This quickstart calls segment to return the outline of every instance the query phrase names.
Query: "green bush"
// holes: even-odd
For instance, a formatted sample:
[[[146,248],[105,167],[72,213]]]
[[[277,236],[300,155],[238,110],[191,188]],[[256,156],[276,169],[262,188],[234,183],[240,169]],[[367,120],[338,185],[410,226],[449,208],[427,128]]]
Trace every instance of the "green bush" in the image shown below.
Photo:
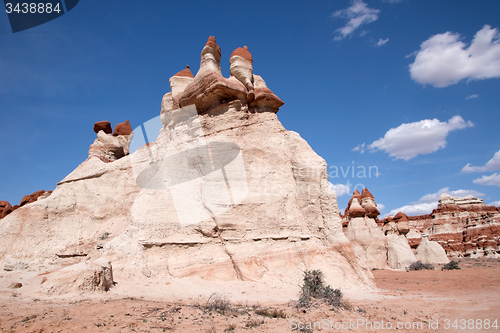
[[[458,262],[451,260],[453,261],[451,261],[443,266],[441,270],[460,270],[461,268],[459,266]]]
[[[431,270],[434,270],[435,268],[434,266],[430,264],[426,264],[419,261],[412,263],[408,268],[407,270],[410,271]]]
[[[343,300],[342,292],[338,289],[333,289],[332,287],[324,285],[324,278],[323,273],[319,270],[306,270],[304,273],[303,284],[301,287],[301,291],[297,306],[300,308],[308,308],[316,301],[328,304],[334,308],[348,308],[348,303]]]

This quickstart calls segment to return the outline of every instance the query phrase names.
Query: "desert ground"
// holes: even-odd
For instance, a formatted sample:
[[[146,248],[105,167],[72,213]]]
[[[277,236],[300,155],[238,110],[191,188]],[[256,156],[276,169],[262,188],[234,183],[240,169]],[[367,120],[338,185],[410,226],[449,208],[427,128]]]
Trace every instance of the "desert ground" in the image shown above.
[[[278,301],[272,301],[274,293],[279,293],[271,286],[266,290],[261,289],[257,292],[263,296],[260,302],[258,296],[244,302],[233,293],[222,292],[211,297],[201,291],[198,298],[193,297],[196,291],[190,288],[190,296],[180,287],[177,293],[186,296],[184,300],[150,294],[137,297],[118,297],[114,294],[108,293],[69,299],[64,297],[44,298],[23,297],[23,288],[29,288],[29,283],[20,288],[13,288],[12,280],[18,277],[12,272],[1,272],[0,277],[0,332],[253,332],[327,332],[332,331],[375,332],[498,332],[500,324],[500,259],[464,259],[459,260],[460,270],[441,271],[440,266],[431,271],[411,271],[373,270],[378,292],[364,295],[345,293],[344,297],[347,302],[347,309],[333,309],[325,305],[318,305],[305,309],[297,309],[295,305],[299,295],[296,288],[292,293],[281,292]],[[290,297],[289,301],[283,301],[283,297]],[[245,294],[240,288],[237,293]],[[36,277],[42,280],[43,274]]]

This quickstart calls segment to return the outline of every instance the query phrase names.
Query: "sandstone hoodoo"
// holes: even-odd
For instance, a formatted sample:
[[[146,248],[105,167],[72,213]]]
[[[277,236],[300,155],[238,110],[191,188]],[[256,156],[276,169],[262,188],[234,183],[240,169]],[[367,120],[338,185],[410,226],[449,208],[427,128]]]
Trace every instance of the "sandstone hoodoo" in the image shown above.
[[[350,241],[358,259],[361,264],[372,269],[376,268],[378,269],[389,268],[403,270],[417,260],[409,245],[406,237],[395,228],[383,232],[377,223],[379,212],[373,196],[366,187],[361,193],[355,189],[346,209],[343,224],[343,229],[346,236]],[[361,204],[357,203],[361,200]]]
[[[407,235],[410,245],[416,251],[424,234],[428,235],[429,241],[435,241],[443,247],[449,257],[480,257],[484,256],[494,258],[500,257],[500,208],[485,205],[483,200],[472,196],[460,197],[453,197],[445,193],[440,196],[437,208],[429,215],[408,216],[400,213],[393,217],[389,217],[381,221],[385,228],[392,220],[400,222],[402,217],[408,225],[409,231]]]
[[[253,74],[252,58],[246,47],[232,54],[230,78],[222,77],[220,64],[221,50],[212,36],[202,50],[200,68],[193,78],[184,71],[170,78],[171,91],[163,97],[160,116],[144,122],[144,126],[117,132],[117,137],[100,130],[86,160],[60,182],[50,196],[20,208],[0,221],[0,261],[10,257],[28,264],[30,268],[50,264],[51,269],[43,288],[38,291],[51,294],[100,289],[100,281],[119,292],[123,281],[135,281],[146,289],[145,279],[155,288],[171,288],[181,281],[241,281],[286,284],[288,288],[298,288],[304,269],[321,269],[325,276],[325,283],[344,290],[365,290],[373,288],[373,278],[366,264],[358,262],[357,253],[343,231],[335,193],[329,186],[326,162],[295,132],[287,131],[279,121],[276,114],[283,103],[267,86],[262,77]],[[350,219],[366,219],[375,225],[376,204],[367,190],[356,204],[369,215]],[[79,274],[106,276],[112,265],[113,275],[92,283],[70,278]],[[94,264],[100,257],[107,263],[103,266]],[[110,280],[117,282],[117,286],[111,287]]]
[[[133,135],[132,127],[128,119],[124,122],[116,125],[114,131],[111,130],[111,124],[107,121],[102,121],[94,123],[94,130],[97,134],[97,138],[89,149],[89,157],[94,156],[100,159],[104,162],[107,163],[115,161],[129,154],[129,148]]]

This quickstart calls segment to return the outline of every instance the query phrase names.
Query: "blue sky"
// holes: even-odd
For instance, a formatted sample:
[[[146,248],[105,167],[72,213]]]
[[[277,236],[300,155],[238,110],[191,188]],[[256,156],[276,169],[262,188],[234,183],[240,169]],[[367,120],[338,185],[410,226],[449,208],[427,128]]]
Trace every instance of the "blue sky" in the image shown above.
[[[0,199],[17,205],[23,196],[41,189],[53,190],[57,183],[87,158],[88,148],[95,138],[93,122],[107,119],[114,125],[127,119],[135,127],[159,114],[162,95],[170,90],[168,79],[189,64],[194,74],[199,67],[200,53],[209,35],[214,35],[222,51],[223,74],[229,76],[229,56],[235,48],[247,45],[254,58],[254,73],[262,75],[268,85],[285,103],[277,115],[287,129],[298,132],[329,165],[330,181],[338,192],[339,209],[344,209],[355,185],[368,187],[385,215],[401,209],[409,214],[428,213],[434,208],[439,194],[446,191],[456,195],[476,194],[489,203],[500,201],[500,160],[499,113],[500,97],[500,1],[367,0],[363,1],[259,1],[236,3],[150,1],[146,2],[82,0],[72,11],[49,23],[15,34],[11,32],[6,13],[0,15]]]

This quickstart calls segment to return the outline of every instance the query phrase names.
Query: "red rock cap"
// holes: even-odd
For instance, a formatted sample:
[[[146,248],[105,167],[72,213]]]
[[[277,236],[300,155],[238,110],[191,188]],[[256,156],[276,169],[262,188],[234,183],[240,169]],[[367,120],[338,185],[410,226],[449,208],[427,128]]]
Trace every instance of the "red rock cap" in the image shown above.
[[[101,130],[103,130],[106,134],[110,134],[112,133],[112,129],[111,125],[109,121],[99,121],[94,124],[94,132],[97,133]]]
[[[398,222],[403,222],[408,221],[408,219],[407,215],[401,212],[399,212],[394,216],[394,220],[396,220]]]
[[[362,191],[361,198],[365,198],[370,197],[374,199],[373,195],[371,194],[367,188],[364,188]]]
[[[245,45],[242,49],[241,47],[236,49],[232,52],[231,57],[235,56],[239,56],[251,62],[253,62],[251,53],[248,51],[248,47],[246,46]]]
[[[113,136],[117,136],[122,135],[126,136],[131,134],[132,132],[132,128],[130,123],[127,119],[124,123],[120,123],[116,125],[113,132]]]
[[[45,191],[43,190],[39,190],[41,191],[38,191],[28,195],[25,195],[22,199],[20,203],[20,206],[23,206],[30,203],[37,201],[38,197],[39,197],[45,193]]]
[[[218,51],[219,55],[221,54],[221,50],[219,46],[217,44],[214,36],[209,36],[208,40],[207,41],[206,46],[210,46],[216,48]]]
[[[175,74],[174,76],[181,77],[186,77],[195,78],[190,70],[190,69],[189,65],[187,65],[185,69]]]

